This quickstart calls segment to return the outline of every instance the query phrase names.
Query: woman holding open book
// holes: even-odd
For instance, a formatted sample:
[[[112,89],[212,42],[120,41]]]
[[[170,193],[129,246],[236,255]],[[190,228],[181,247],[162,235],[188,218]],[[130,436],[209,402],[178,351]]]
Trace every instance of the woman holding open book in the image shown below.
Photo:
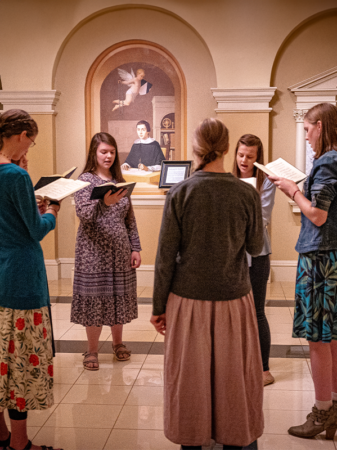
[[[293,181],[273,176],[268,176],[278,188],[295,201],[301,210],[301,230],[296,246],[299,255],[296,284],[296,302],[294,318],[293,337],[304,338],[309,342],[311,366],[315,390],[315,404],[303,425],[291,427],[288,432],[295,436],[309,438],[326,431],[326,439],[333,440],[337,429],[337,107],[324,102],[315,106],[308,111],[304,119],[304,126],[306,137],[315,153],[315,157],[312,170],[304,185],[303,194]]]
[[[248,254],[249,271],[257,317],[261,352],[262,357],[264,385],[272,384],[275,380],[269,370],[269,358],[271,342],[270,330],[265,311],[265,305],[267,285],[270,271],[270,262],[271,246],[267,228],[270,222],[275,198],[276,187],[266,176],[261,170],[254,166],[255,161],[263,165],[264,154],[262,141],[256,136],[251,134],[246,134],[241,137],[236,145],[234,162],[233,167],[233,173],[237,178],[246,179],[255,177],[256,183],[256,188],[260,195],[261,200],[264,231],[264,245],[262,251],[258,256],[252,257]]]
[[[164,394],[164,431],[167,438],[182,446],[182,450],[201,450],[202,445],[209,445],[212,438],[226,449],[257,448],[257,438],[263,433],[263,417],[262,408],[263,386],[262,366],[254,302],[251,290],[246,252],[257,256],[263,247],[263,232],[260,197],[252,186],[240,181],[231,174],[224,171],[224,158],[228,151],[228,130],[222,122],[213,118],[204,120],[194,133],[193,151],[198,166],[193,176],[173,186],[167,194],[156,259],[152,322],[159,333],[165,335]]]
[[[123,343],[122,338],[123,324],[130,322],[138,316],[137,303],[136,269],[141,263],[140,253],[141,249],[135,218],[130,199],[126,195],[126,190],[121,190],[111,195],[111,191],[107,192],[103,200],[89,200],[94,187],[110,182],[118,183],[124,181],[121,172],[116,140],[110,134],[101,132],[94,135],[91,141],[86,165],[79,179],[91,184],[75,194],[76,213],[80,220],[77,236],[75,256],[75,267],[71,321],[85,326],[88,339],[88,350],[84,355],[83,367],[88,370],[98,370],[98,344],[103,324],[112,328],[113,350],[117,360],[124,361],[130,359],[131,352]]]
[[[42,250],[39,242],[55,227],[57,213],[60,207],[58,203],[49,204],[45,215],[39,215],[31,179],[25,170],[10,162],[22,158],[34,144],[38,131],[37,123],[23,110],[9,110],[0,115],[0,286],[0,321],[1,325],[0,346],[0,448],[19,450],[41,450],[41,447],[32,444],[27,435],[27,411],[32,410],[43,410],[53,406],[53,360],[51,324],[48,310],[49,298],[46,274]],[[7,428],[4,417],[4,409],[8,409],[11,425],[11,434]]]

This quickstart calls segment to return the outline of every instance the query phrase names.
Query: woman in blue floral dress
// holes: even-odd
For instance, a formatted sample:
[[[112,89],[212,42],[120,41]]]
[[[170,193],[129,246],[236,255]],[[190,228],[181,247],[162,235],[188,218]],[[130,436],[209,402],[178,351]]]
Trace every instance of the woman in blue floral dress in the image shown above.
[[[291,427],[288,431],[292,435],[305,438],[313,437],[326,430],[326,439],[333,440],[337,427],[337,107],[324,102],[315,106],[308,111],[304,120],[304,126],[306,137],[315,153],[315,157],[312,170],[305,183],[303,195],[294,182],[279,177],[269,177],[286,195],[296,201],[301,210],[302,221],[300,235],[295,249],[299,252],[296,285],[296,302],[293,331],[293,337],[304,338],[309,342],[311,366],[315,390],[315,404],[304,425]]]
[[[53,406],[53,359],[51,321],[48,309],[49,299],[46,272],[40,242],[49,231],[55,228],[56,217],[60,204],[49,205],[45,214],[39,215],[31,180],[26,170],[10,162],[19,159],[34,145],[38,130],[36,123],[24,110],[9,110],[0,115],[0,295],[0,448],[6,447],[10,450],[40,450],[44,447],[33,445],[27,435],[27,411],[32,410],[42,410]],[[12,434],[9,433],[4,417],[4,409],[8,409]]]

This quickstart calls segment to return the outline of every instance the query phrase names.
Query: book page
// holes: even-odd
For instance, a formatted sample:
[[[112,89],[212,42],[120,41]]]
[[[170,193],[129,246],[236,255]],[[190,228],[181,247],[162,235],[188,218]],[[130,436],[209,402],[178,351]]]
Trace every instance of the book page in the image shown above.
[[[256,162],[253,164],[259,169],[266,173],[266,174],[271,176],[275,176],[276,174],[274,173],[265,166]]]
[[[184,180],[186,171],[186,167],[172,167],[168,166],[167,170],[165,183],[170,184],[174,184]]]
[[[281,158],[278,158],[278,159],[266,165],[267,168],[271,170],[279,177],[285,178],[293,181],[296,182],[303,180],[306,176],[305,174]]]
[[[90,184],[89,182],[85,182],[80,180],[76,180],[61,178],[35,191],[35,196],[50,199],[59,201],[76,192],[81,189]]]
[[[152,172],[151,171],[147,171],[136,168],[131,168],[127,170],[122,170],[122,174],[129,175],[146,176],[152,174]]]
[[[257,181],[256,177],[250,177],[248,178],[240,178],[240,180],[252,185],[255,189],[257,185]]]

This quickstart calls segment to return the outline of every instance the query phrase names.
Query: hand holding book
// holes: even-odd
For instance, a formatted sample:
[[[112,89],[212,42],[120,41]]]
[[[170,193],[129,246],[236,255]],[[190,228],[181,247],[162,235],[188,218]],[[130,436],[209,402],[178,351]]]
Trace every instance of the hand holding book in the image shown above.
[[[106,206],[109,206],[117,203],[129,192],[125,189],[121,189],[119,190],[113,194],[112,195],[112,191],[110,189],[104,196],[104,202]]]
[[[297,184],[293,181],[285,178],[278,177],[275,175],[271,175],[267,177],[284,193],[290,198],[294,201],[294,196],[296,192],[300,191]]]

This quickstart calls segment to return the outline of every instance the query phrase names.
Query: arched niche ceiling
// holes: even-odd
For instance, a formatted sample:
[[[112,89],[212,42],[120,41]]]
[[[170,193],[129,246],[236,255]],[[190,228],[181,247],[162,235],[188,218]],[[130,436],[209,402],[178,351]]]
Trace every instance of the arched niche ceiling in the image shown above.
[[[187,158],[191,157],[191,137],[193,130],[200,120],[208,116],[214,116],[215,103],[210,88],[216,86],[216,77],[213,61],[209,51],[204,42],[196,31],[182,20],[168,12],[157,8],[132,6],[123,8],[105,10],[85,20],[68,36],[61,48],[55,64],[53,83],[53,88],[61,92],[56,120],[56,130],[57,160],[67,161],[67,166],[84,164],[86,149],[85,137],[86,133],[85,120],[85,91],[86,79],[90,69],[96,58],[109,48],[121,42],[140,40],[155,44],[167,50],[175,59],[179,65],[186,81],[186,110],[184,137],[184,146],[188,148],[184,153]]]

